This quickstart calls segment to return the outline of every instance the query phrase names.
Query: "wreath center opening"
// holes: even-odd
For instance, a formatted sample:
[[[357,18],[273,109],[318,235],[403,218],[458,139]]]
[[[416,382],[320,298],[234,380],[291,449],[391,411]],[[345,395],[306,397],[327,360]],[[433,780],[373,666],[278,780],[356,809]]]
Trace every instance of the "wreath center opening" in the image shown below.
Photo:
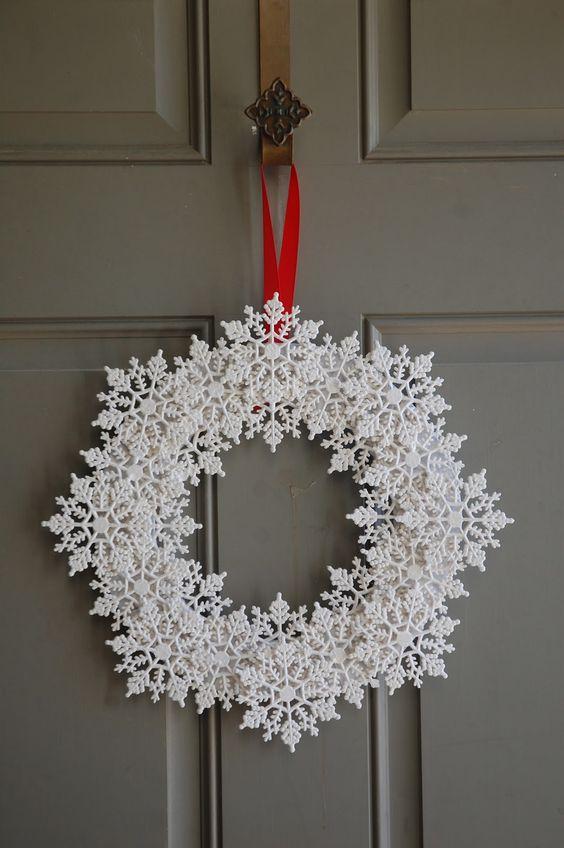
[[[309,440],[303,432],[298,440],[287,436],[272,454],[262,439],[244,440],[221,457],[225,475],[218,480],[218,522],[220,571],[226,569],[225,592],[233,601],[233,607],[257,605],[265,609],[279,591],[293,609],[305,604],[310,610],[323,591],[329,588],[328,565],[349,568],[354,555],[358,552],[358,529],[347,517],[359,504],[358,488],[348,474],[327,474],[329,457],[318,439]]]

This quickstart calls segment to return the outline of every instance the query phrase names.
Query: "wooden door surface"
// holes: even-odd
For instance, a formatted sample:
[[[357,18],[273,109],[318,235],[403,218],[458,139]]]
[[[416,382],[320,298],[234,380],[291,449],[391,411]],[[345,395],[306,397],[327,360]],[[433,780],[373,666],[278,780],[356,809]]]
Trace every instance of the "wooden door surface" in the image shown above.
[[[471,599],[453,602],[456,652],[448,658],[449,679],[427,680],[422,690],[369,696],[361,710],[342,704],[342,720],[322,725],[318,739],[305,738],[292,756],[281,743],[263,744],[259,732],[239,731],[240,710],[197,718],[194,707],[125,697],[125,680],[114,673],[108,623],[87,615],[93,600],[87,574],[68,580],[65,559],[52,552],[53,538],[39,524],[53,512],[55,495],[67,493],[69,474],[85,472],[78,451],[97,443],[89,422],[97,415],[106,364],[125,365],[132,354],[145,360],[160,347],[168,358],[185,353],[192,333],[213,341],[223,319],[238,318],[245,303],[259,306],[262,286],[257,141],[242,110],[258,93],[258,26],[256,0],[1,0],[0,5],[0,241],[2,396],[1,738],[0,844],[5,848],[345,848],[559,848],[564,842],[562,761],[564,731],[561,656],[564,596],[561,425],[564,408],[564,321],[562,212],[564,200],[564,6],[557,0],[295,0],[292,12],[292,84],[314,113],[294,139],[302,190],[301,249],[296,298],[307,318],[320,319],[336,338],[360,329],[366,350],[378,336],[389,346],[436,352],[436,371],[445,377],[449,429],[471,436],[461,451],[468,473],[487,467],[489,488],[503,492],[503,508],[515,519],[483,575],[467,575]],[[226,455],[226,476],[202,493],[195,510],[205,525],[195,551],[210,569],[227,570],[227,592],[236,604],[267,603],[281,590],[292,604],[313,602],[326,583],[326,565],[347,565],[356,549],[353,528],[344,517],[356,500],[349,481],[327,474],[322,448],[303,440],[284,443],[274,457],[257,439]],[[284,195],[284,175],[271,186],[279,219]]]

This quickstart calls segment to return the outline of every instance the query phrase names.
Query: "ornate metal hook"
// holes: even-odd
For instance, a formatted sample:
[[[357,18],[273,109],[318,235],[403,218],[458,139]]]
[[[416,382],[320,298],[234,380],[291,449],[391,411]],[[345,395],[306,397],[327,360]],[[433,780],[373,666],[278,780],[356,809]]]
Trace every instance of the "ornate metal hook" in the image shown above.
[[[260,96],[256,101],[245,109],[245,114],[254,122],[261,132],[265,135],[278,147],[283,146],[294,131],[311,113],[310,108],[301,101],[285,84],[281,79],[277,78]]]

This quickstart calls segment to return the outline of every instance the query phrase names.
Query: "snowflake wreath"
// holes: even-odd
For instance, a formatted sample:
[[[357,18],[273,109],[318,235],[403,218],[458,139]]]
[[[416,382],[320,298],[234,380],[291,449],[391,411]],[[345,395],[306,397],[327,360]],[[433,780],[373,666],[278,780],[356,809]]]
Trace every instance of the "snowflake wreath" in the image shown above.
[[[60,511],[44,524],[60,537],[55,550],[69,553],[71,575],[92,567],[97,598],[91,613],[111,618],[116,636],[108,642],[121,659],[115,669],[128,675],[128,695],[149,691],[155,702],[165,693],[182,705],[193,690],[199,713],[219,701],[226,710],[236,701],[245,707],[241,727],[262,728],[265,741],[279,734],[292,752],[304,731],[317,736],[317,721],[339,718],[336,708],[339,696],[360,708],[366,685],[376,687],[381,676],[392,692],[408,679],[420,687],[424,673],[446,677],[443,654],[454,650],[448,640],[457,622],[447,615],[446,600],[466,595],[458,574],[468,565],[484,570],[485,548],[499,545],[494,533],[512,521],[494,506],[500,495],[486,493],[485,471],[461,479],[462,463],[453,459],[465,437],[444,433],[441,413],[449,408],[435,390],[443,380],[430,377],[432,354],[410,357],[405,346],[395,355],[381,345],[361,357],[356,333],[336,345],[328,335],[315,344],[321,322],[298,319],[298,307],[287,314],[276,296],[259,313],[246,306],[246,321],[224,323],[226,337],[213,348],[193,336],[188,359],[177,357],[171,373],[160,351],[144,365],[132,358],[129,370],[107,369],[109,391],[99,396],[107,405],[94,423],[102,429],[102,447],[82,452],[92,472],[84,478],[72,477],[70,498],[57,498]],[[198,486],[202,475],[223,474],[220,455],[242,439],[261,434],[273,452],[286,433],[298,438],[304,428],[310,439],[319,436],[331,456],[329,471],[351,471],[363,503],[349,516],[360,529],[360,553],[350,569],[329,568],[331,587],[309,615],[304,606],[292,612],[279,593],[266,612],[257,607],[224,612],[231,602],[221,595],[225,573],[204,575],[200,564],[189,557],[188,538],[200,526],[186,512],[191,486]]]

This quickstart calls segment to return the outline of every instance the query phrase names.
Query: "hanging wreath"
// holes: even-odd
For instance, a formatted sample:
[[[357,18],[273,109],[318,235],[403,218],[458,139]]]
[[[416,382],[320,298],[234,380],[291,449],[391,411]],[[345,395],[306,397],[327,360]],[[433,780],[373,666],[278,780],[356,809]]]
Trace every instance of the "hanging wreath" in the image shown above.
[[[337,344],[328,336],[316,343],[321,322],[299,321],[297,306],[286,312],[276,294],[259,313],[247,306],[245,321],[224,323],[226,337],[213,348],[193,336],[188,358],[176,358],[170,372],[160,350],[145,366],[132,358],[129,370],[107,369],[109,391],[99,396],[107,405],[94,424],[102,429],[103,446],[82,453],[92,471],[88,477],[72,477],[70,498],[58,498],[59,512],[44,524],[60,537],[55,550],[69,553],[70,574],[92,568],[97,597],[91,613],[110,618],[116,635],[109,643],[121,659],[116,668],[128,676],[128,696],[148,691],[155,702],[165,693],[183,706],[191,690],[200,713],[218,701],[227,710],[235,701],[245,707],[241,727],[262,728],[265,741],[279,734],[292,752],[304,732],[318,734],[318,722],[338,718],[337,700],[341,697],[360,708],[366,686],[376,687],[381,676],[392,692],[408,680],[420,687],[424,674],[446,676],[443,655],[454,649],[448,640],[457,622],[447,615],[446,600],[466,595],[458,574],[468,565],[484,570],[485,548],[499,545],[494,533],[512,521],[494,506],[500,495],[486,493],[485,471],[462,480],[462,463],[453,459],[465,437],[444,433],[441,413],[449,408],[436,391],[442,380],[430,377],[432,354],[410,357],[404,347],[395,355],[381,345],[362,357],[356,334]],[[260,433],[273,452],[285,436],[319,438],[330,455],[329,472],[350,472],[358,485],[361,505],[349,517],[360,529],[360,553],[349,568],[329,568],[330,586],[309,614],[304,606],[292,612],[279,593],[266,612],[257,607],[226,612],[231,602],[222,595],[225,573],[204,576],[200,564],[189,557],[188,537],[200,526],[186,514],[191,489],[206,475],[222,475],[221,453]]]

